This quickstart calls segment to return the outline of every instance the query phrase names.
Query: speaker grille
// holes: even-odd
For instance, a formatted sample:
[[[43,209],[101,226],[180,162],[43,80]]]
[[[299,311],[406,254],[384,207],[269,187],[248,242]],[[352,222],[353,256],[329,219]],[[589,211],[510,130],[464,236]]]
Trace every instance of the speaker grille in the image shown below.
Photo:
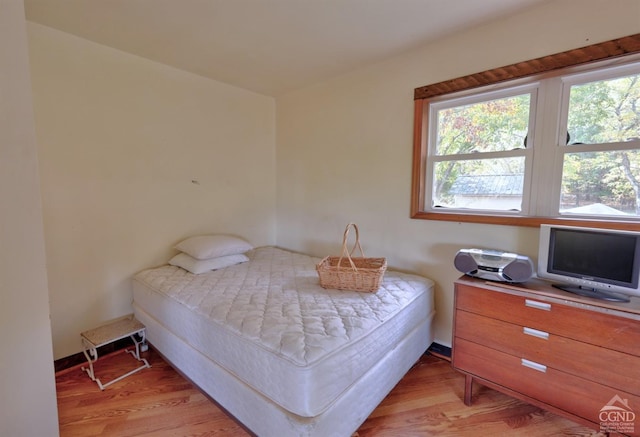
[[[503,270],[503,274],[508,280],[516,282],[523,282],[531,278],[533,274],[533,265],[529,259],[517,259],[507,265]]]
[[[463,273],[471,273],[476,271],[478,267],[477,263],[475,261],[472,256],[467,253],[458,252],[454,259],[454,265],[456,269]]]

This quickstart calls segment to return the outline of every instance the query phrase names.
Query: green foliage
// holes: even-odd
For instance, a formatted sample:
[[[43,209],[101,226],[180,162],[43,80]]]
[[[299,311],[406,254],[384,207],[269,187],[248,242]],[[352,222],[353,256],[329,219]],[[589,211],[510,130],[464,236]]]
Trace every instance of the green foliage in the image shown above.
[[[572,87],[569,106],[568,128],[571,139],[570,144],[581,143],[594,144],[617,143],[640,139],[640,133],[640,74],[613,80],[598,81]],[[637,180],[640,174],[640,155],[636,150],[625,152],[621,151],[566,154],[563,169],[562,197],[570,202],[562,206],[566,208],[591,203],[603,203],[636,215],[639,203],[639,188]]]
[[[527,133],[530,101],[530,94],[523,94],[518,96],[484,102],[441,110],[438,113],[438,133],[436,151],[438,155],[445,155],[478,152],[504,151],[523,147],[524,139]]]
[[[436,155],[454,155],[484,152],[495,152],[523,148],[528,128],[530,94],[522,95],[440,110],[438,114],[438,125]],[[434,198],[443,203],[452,203],[452,197],[449,192],[458,175],[506,174],[521,173],[523,169],[519,159],[516,165],[509,159],[471,159],[459,161],[445,161],[438,164],[435,169],[436,176]]]

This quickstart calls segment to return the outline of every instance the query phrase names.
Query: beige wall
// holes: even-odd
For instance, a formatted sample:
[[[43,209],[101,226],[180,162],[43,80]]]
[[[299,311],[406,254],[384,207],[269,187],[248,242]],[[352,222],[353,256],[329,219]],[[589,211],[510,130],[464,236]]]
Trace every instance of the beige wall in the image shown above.
[[[23,0],[1,0],[0,6],[0,203],[2,210],[0,217],[0,333],[0,435],[15,437],[58,436],[57,413],[47,287],[47,279],[36,144],[29,74],[29,65]]]
[[[132,312],[131,277],[136,271],[164,263],[173,255],[172,245],[186,236],[202,233],[224,232],[242,235],[255,245],[275,244],[275,103],[273,99],[207,79],[96,44],[37,24],[28,23],[28,32],[42,190],[55,359],[80,352],[79,333],[107,320]]]
[[[278,245],[320,256],[339,253],[342,233],[347,221],[359,223],[366,255],[387,256],[390,266],[428,276],[436,281],[436,341],[450,345],[453,301],[453,280],[460,275],[453,266],[453,258],[458,249],[466,247],[484,247],[515,251],[536,258],[538,229],[446,222],[411,220],[409,215],[413,114],[413,89],[427,84],[640,32],[640,2],[636,0],[560,0],[549,2],[520,15],[449,37],[421,49],[362,70],[288,94],[277,99],[277,230]]]

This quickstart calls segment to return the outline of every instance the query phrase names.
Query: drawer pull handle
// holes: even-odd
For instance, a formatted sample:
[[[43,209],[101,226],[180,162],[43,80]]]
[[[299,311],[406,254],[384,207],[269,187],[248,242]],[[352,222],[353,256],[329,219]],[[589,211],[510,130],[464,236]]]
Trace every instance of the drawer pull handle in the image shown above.
[[[521,360],[521,364],[526,367],[530,368],[543,373],[546,373],[547,367],[547,366],[538,363],[522,358]]]
[[[547,340],[549,339],[549,333],[531,328],[525,327],[523,327],[523,333],[527,335],[528,335],[542,339]]]
[[[540,302],[528,299],[525,299],[525,306],[532,308],[549,311],[551,310],[551,304],[548,303]]]

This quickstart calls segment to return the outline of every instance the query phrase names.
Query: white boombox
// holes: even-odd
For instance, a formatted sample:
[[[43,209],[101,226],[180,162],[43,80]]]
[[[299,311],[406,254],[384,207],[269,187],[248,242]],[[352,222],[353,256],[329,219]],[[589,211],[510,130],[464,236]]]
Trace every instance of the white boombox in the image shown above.
[[[454,264],[457,270],[471,276],[489,280],[514,283],[526,281],[532,277],[534,273],[534,266],[531,260],[527,256],[495,250],[483,249],[460,249],[456,255],[454,260]]]

